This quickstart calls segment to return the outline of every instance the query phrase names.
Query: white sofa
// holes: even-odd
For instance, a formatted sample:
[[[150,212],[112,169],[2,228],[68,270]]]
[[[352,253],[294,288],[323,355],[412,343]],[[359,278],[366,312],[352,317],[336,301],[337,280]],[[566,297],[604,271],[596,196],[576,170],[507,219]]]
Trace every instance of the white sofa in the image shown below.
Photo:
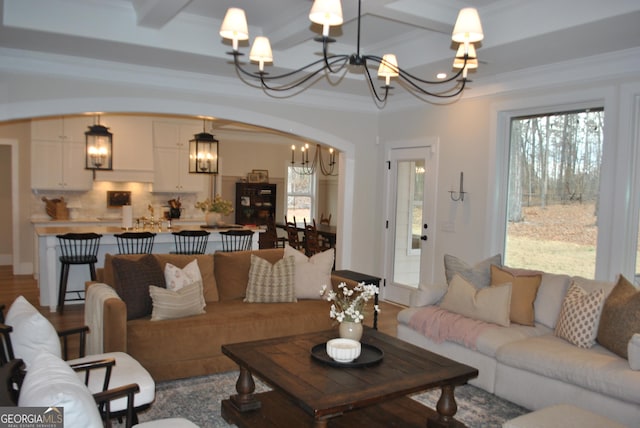
[[[580,348],[553,334],[566,292],[574,278],[565,275],[543,274],[535,299],[535,326],[528,326],[511,323],[508,327],[496,326],[481,331],[475,342],[475,348],[452,340],[432,339],[410,326],[411,318],[423,308],[438,304],[447,291],[447,286],[439,285],[421,286],[412,297],[412,306],[398,313],[398,337],[428,350],[474,367],[479,370],[479,376],[470,383],[507,400],[532,410],[537,410],[551,405],[566,403],[590,410],[631,427],[640,427],[640,371],[634,371],[627,360],[609,351],[598,344],[588,349]],[[579,279],[592,288],[603,288],[607,296],[616,284]]]

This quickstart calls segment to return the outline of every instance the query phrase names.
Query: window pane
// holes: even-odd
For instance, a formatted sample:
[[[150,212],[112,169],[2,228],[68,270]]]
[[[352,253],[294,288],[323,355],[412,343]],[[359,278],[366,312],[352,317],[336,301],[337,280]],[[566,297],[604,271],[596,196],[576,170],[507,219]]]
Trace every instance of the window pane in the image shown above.
[[[505,252],[505,265],[594,278],[595,269],[597,233],[597,208],[601,160],[602,156],[604,111],[600,108],[582,111],[514,118],[511,123],[507,236]]]
[[[295,217],[297,222],[302,222],[305,218],[309,222],[311,218],[311,198],[307,196],[288,196],[287,201],[287,218],[291,221],[293,221],[293,217]]]
[[[312,221],[314,209],[313,205],[315,196],[314,192],[315,174],[304,174],[301,167],[288,166],[287,181],[287,204],[286,215],[288,220],[293,221],[294,216],[297,222],[302,223],[304,218],[308,222]]]

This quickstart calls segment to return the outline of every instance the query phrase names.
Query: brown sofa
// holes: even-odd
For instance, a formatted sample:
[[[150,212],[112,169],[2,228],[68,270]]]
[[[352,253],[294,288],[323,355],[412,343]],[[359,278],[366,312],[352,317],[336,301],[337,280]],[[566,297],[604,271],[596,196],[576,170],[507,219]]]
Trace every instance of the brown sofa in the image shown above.
[[[256,254],[273,263],[283,257],[283,249],[268,249],[263,250],[191,256],[162,254],[154,255],[163,269],[167,261],[181,268],[197,257],[203,280],[204,295],[206,302],[205,314],[170,320],[151,321],[150,316],[127,321],[125,302],[119,298],[108,298],[103,301],[103,352],[123,351],[128,353],[142,364],[157,381],[190,377],[232,370],[238,367],[221,352],[221,345],[225,344],[325,330],[333,327],[333,320],[329,318],[330,304],[323,300],[300,300],[294,303],[243,303],[248,277],[251,253]],[[111,262],[115,256],[136,260],[141,255],[106,255],[104,269],[98,271],[98,282],[113,284],[113,271]],[[332,285],[335,289],[342,280],[350,284],[348,280],[332,275]]]

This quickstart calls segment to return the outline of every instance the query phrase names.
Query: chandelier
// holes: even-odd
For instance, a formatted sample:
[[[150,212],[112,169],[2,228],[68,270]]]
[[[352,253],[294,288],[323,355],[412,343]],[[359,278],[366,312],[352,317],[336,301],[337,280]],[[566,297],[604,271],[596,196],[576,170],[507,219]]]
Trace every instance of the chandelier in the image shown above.
[[[453,64],[457,72],[449,78],[435,81],[426,80],[413,75],[399,67],[396,55],[388,53],[381,56],[360,54],[361,10],[361,0],[358,0],[357,35],[357,49],[355,54],[330,54],[328,47],[335,39],[329,37],[330,26],[340,26],[343,22],[341,0],[315,0],[308,17],[313,22],[323,26],[322,36],[313,39],[322,43],[323,58],[292,71],[277,75],[271,75],[264,71],[264,63],[273,63],[274,59],[268,38],[261,36],[255,38],[249,54],[250,61],[258,62],[258,71],[253,72],[244,68],[240,62],[239,57],[245,55],[238,50],[238,42],[249,39],[248,26],[244,10],[237,8],[229,8],[226,14],[220,30],[220,36],[232,41],[232,52],[227,53],[233,56],[236,69],[239,74],[257,80],[265,91],[282,92],[291,90],[306,84],[310,85],[315,82],[308,82],[320,73],[333,74],[340,72],[348,65],[362,68],[372,94],[381,103],[385,102],[391,88],[391,78],[397,78],[399,83],[407,90],[417,95],[439,98],[451,98],[460,95],[469,81],[466,71],[479,67],[474,44],[481,41],[484,37],[478,13],[475,8],[465,8],[460,10],[452,34],[452,40],[459,45]],[[385,78],[384,85],[377,89],[367,64],[378,64],[377,78]],[[437,91],[430,89],[433,85],[443,89]]]
[[[329,148],[329,161],[326,165],[322,156],[322,146],[317,144],[315,152],[310,161],[309,156],[310,148],[309,144],[306,144],[301,147],[300,162],[297,166],[295,160],[295,155],[296,145],[291,145],[291,166],[295,167],[294,171],[303,175],[311,175],[315,173],[318,168],[323,175],[328,176],[336,176],[339,174],[334,171],[336,163],[335,152],[333,148]]]

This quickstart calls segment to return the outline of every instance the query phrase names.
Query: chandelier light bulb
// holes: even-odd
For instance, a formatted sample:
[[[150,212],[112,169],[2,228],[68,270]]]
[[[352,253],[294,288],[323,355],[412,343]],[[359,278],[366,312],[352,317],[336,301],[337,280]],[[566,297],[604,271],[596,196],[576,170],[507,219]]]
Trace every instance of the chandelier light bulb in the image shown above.
[[[221,37],[232,40],[233,51],[238,51],[238,41],[243,40],[248,40],[249,36],[248,27],[245,12],[243,9],[237,8],[228,8],[219,33]]]
[[[473,8],[464,8],[460,10],[457,18],[452,35],[452,40],[459,43],[474,43],[483,40],[484,36],[480,20],[477,9]]]
[[[259,64],[259,69],[261,72],[264,71],[264,62],[273,62],[273,56],[272,51],[268,37],[259,36],[255,38],[252,46],[249,57],[251,61],[257,61]]]
[[[342,25],[343,21],[342,9],[340,0],[315,0],[309,15],[309,19],[313,22],[323,26],[323,37],[328,37],[330,26]]]
[[[394,54],[385,54],[380,64],[378,71],[378,77],[385,77],[385,85],[389,86],[391,77],[399,77],[399,72],[397,59]]]

